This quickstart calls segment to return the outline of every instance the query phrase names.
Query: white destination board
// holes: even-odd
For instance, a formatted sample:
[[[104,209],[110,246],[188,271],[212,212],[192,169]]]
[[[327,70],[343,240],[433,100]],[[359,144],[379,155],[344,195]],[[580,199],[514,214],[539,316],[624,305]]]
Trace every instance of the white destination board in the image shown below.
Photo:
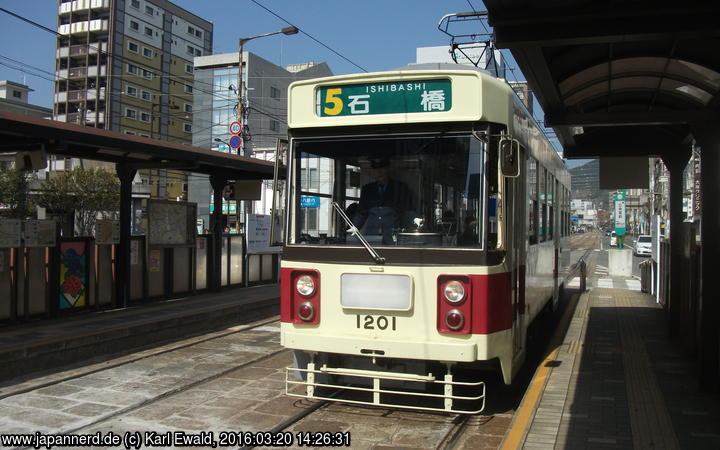
[[[16,219],[0,219],[0,248],[15,248],[20,247],[21,237],[21,221]]]
[[[116,220],[99,220],[96,224],[96,231],[95,236],[96,244],[101,245],[106,245],[119,244],[120,240],[120,222]]]
[[[54,247],[56,244],[56,222],[53,220],[29,220],[25,222],[25,247]]]

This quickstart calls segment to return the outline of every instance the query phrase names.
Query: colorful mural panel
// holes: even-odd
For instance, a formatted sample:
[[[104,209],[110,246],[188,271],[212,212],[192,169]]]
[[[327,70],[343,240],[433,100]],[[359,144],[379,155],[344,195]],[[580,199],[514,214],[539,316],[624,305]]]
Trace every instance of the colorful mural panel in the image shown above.
[[[81,308],[87,305],[87,285],[88,281],[87,272],[87,243],[83,241],[77,242],[64,242],[60,243],[60,266],[59,289],[59,309]]]

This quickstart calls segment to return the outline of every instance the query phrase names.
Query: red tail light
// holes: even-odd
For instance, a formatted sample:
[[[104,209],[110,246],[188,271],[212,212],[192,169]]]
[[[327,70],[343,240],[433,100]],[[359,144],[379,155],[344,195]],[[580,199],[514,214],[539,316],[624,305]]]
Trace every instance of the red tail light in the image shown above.
[[[445,314],[445,322],[448,328],[454,331],[462,329],[464,325],[465,321],[464,314],[463,316],[462,312],[456,309],[452,309]]]
[[[442,275],[438,277],[437,288],[437,328],[440,333],[463,334],[469,334],[471,331],[471,324],[465,319],[471,317],[472,309],[472,301],[468,300],[472,298],[472,285],[469,277],[464,275]]]
[[[284,322],[307,325],[314,325],[319,323],[320,313],[320,273],[316,270],[284,268],[281,271],[281,321]]]

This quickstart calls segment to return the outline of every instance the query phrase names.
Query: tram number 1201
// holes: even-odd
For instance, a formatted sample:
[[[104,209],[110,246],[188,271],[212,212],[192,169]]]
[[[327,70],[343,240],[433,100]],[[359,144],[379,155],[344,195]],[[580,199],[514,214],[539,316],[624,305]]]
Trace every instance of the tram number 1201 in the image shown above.
[[[359,315],[356,315],[356,327],[359,329],[367,329],[372,330],[376,329],[383,330],[389,329],[395,332],[396,328],[396,317],[377,316],[367,315],[363,316]]]

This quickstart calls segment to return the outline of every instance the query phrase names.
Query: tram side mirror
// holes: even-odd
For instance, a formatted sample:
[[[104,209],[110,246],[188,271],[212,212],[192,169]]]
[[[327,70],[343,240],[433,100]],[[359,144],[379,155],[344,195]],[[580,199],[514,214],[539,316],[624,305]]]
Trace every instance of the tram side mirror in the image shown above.
[[[502,175],[509,178],[513,178],[518,177],[520,172],[519,149],[519,142],[514,139],[501,139],[499,146],[499,156]]]

